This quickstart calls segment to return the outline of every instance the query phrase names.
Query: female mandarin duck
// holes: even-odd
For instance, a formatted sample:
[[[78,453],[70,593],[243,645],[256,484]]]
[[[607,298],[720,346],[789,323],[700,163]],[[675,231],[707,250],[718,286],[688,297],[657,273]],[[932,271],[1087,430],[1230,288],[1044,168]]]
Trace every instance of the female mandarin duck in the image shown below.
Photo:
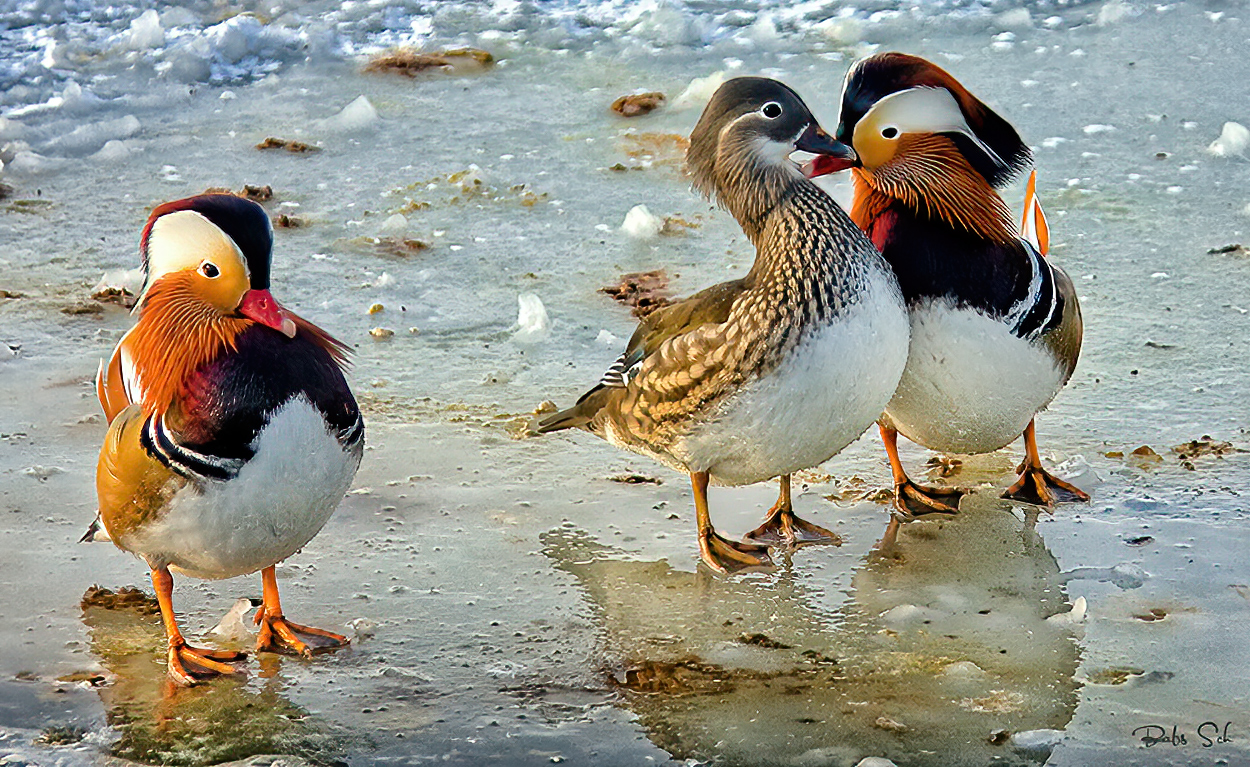
[[[906,371],[879,425],[894,475],[896,510],[906,518],[934,512],[952,513],[962,490],[918,486],[907,478],[895,447],[898,432],[929,449],[969,454],[994,452],[1024,434],[1026,453],[1017,481],[1003,497],[1048,506],[1058,500],[1088,500],[1086,493],[1048,473],[1042,466],[1036,443],[1033,417],[1050,403],[1072,375],[1082,344],[1082,319],[1073,283],[1061,269],[1047,260],[1048,234],[1044,215],[1034,195],[1035,174],[1029,178],[1023,234],[996,190],[1031,164],[1031,153],[1012,126],[972,95],[948,73],[922,58],[887,52],[857,62],[846,76],[837,139],[852,144],[859,158],[852,171],[855,195],[851,217],[873,240],[898,276],[911,317],[911,345]],[[840,168],[817,157],[807,170],[812,177]]]
[[[733,215],[757,249],[754,265],[744,278],[720,284],[650,314],[638,327],[622,356],[573,408],[552,415],[538,424],[540,433],[579,426],[625,449],[644,454],[691,476],[698,521],[698,542],[702,560],[720,573],[770,565],[766,542],[837,542],[837,535],[795,517],[789,503],[788,474],[826,462],[873,423],[897,385],[907,354],[907,318],[898,285],[886,262],[848,216],[788,158],[795,149],[819,153],[829,166],[849,167],[853,154],[847,145],[829,139],[798,95],[782,83],[762,78],[736,78],[725,83],[712,98],[692,133],[687,162],[695,187],[715,199]],[[718,535],[710,522],[706,493],[709,482],[738,486],[782,475],[783,496],[762,525],[741,544]]]
[[[163,204],[153,211],[140,239],[146,281],[136,309],[138,320],[97,375],[97,391],[110,425],[99,459],[97,481],[100,515],[85,539],[90,540],[101,526],[118,547],[142,557],[149,564],[168,639],[168,672],[176,682],[188,685],[203,677],[233,672],[243,654],[187,646],[178,628],[171,600],[171,572],[218,580],[262,570],[263,604],[257,613],[258,649],[306,654],[347,644],[345,637],[286,621],[279,600],[274,566],[299,550],[320,531],[348,489],[362,458],[364,422],[343,374],[346,347],[312,324],[283,309],[269,293],[272,234],[268,217],[256,203],[228,195],[205,195]]]

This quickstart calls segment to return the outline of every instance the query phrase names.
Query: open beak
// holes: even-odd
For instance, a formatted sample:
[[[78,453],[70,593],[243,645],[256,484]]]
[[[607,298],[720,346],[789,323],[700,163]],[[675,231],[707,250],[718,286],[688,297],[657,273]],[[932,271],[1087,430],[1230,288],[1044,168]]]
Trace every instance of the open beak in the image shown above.
[[[244,295],[238,310],[242,315],[256,322],[276,330],[282,333],[289,338],[293,338],[296,334],[296,325],[272,296],[268,290],[259,290],[253,289],[247,291]]]
[[[813,178],[853,167],[859,160],[852,147],[831,137],[817,123],[812,123],[800,136],[795,145],[796,149],[818,155],[802,167],[804,175],[809,178]]]

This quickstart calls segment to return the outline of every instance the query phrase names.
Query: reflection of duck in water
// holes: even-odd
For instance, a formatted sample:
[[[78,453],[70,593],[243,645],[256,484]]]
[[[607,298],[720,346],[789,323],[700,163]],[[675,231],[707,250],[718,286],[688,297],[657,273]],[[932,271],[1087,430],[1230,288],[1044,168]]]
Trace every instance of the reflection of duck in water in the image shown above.
[[[307,713],[282,695],[284,684],[276,675],[263,673],[261,682],[248,684],[241,677],[226,678],[215,684],[188,688],[174,684],[163,666],[152,662],[154,655],[166,644],[156,599],[136,591],[123,590],[116,595],[104,589],[90,589],[83,600],[83,621],[90,630],[90,651],[111,674],[109,683],[97,688],[109,725],[119,737],[108,746],[112,756],[144,763],[211,764],[262,754],[294,754],[323,759],[340,748],[335,735],[328,734],[326,721],[312,726]],[[279,656],[267,656],[276,663]]]
[[[960,519],[904,528],[897,543],[901,559],[867,556],[854,575],[848,601],[830,615],[812,606],[818,600],[802,572],[773,575],[777,588],[763,589],[756,583],[710,579],[672,570],[666,563],[614,560],[615,551],[574,534],[554,531],[545,539],[547,555],[579,579],[604,627],[604,642],[626,705],[639,716],[653,741],[677,757],[744,765],[854,764],[865,756],[886,756],[901,765],[984,765],[1013,753],[988,741],[992,732],[1066,727],[1075,709],[1078,650],[1069,627],[1046,619],[1066,610],[1058,565],[1035,533],[1012,516],[972,501]]]
[[[782,83],[762,78],[736,78],[724,84],[712,98],[691,135],[688,163],[695,186],[730,210],[758,250],[748,276],[714,286],[648,316],[634,333],[624,354],[574,407],[543,419],[539,433],[582,427],[620,447],[649,456],[691,477],[698,520],[698,542],[703,562],[721,572],[771,565],[767,543],[837,542],[834,533],[796,518],[790,509],[789,474],[824,462],[860,435],[876,419],[895,388],[907,354],[907,321],[896,281],[880,254],[830,197],[803,176],[789,156],[795,149],[819,153],[830,167],[848,167],[854,153],[825,134],[798,95]],[[717,534],[710,520],[707,501],[708,482],[742,486],[781,475],[782,496],[763,525],[751,534],[752,542],[740,543]]]

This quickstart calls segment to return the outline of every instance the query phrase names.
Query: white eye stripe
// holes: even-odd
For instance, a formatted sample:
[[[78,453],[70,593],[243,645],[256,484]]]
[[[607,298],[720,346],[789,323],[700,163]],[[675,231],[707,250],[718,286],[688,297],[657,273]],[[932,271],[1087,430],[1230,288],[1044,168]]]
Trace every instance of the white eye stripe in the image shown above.
[[[945,88],[921,86],[893,93],[877,102],[864,116],[856,127],[857,137],[861,126],[869,124],[883,125],[880,130],[883,137],[887,128],[893,127],[900,133],[933,133],[956,132],[968,137],[994,162],[1002,167],[1007,167],[1006,163],[976,135],[967,123],[955,97]]]

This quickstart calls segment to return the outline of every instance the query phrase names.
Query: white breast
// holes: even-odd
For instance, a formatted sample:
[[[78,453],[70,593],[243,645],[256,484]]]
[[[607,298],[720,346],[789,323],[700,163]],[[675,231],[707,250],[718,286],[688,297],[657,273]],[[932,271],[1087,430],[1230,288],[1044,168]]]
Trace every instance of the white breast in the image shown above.
[[[360,461],[360,449],[345,451],[328,429],[321,415],[303,395],[286,402],[274,415],[253,444],[256,453],[233,480],[209,483],[204,493],[189,484],[173,497],[166,515],[126,541],[126,548],[140,554],[151,566],[167,565],[179,572],[201,578],[216,579],[248,574],[286,559],[308,543],[324,526],[350,485]]]
[[[904,436],[930,449],[961,453],[983,453],[996,450],[1019,438],[1030,419],[1053,399],[1064,383],[1064,372],[1045,346],[1013,336],[1006,325],[975,310],[954,308],[943,300],[920,305],[911,311],[911,345],[906,368],[896,393],[885,413]]]
[[[706,470],[717,484],[739,485],[761,481],[821,464],[854,440],[878,418],[896,386],[904,366],[908,344],[907,316],[895,283],[884,271],[873,274],[862,298],[833,323],[808,335],[772,373],[749,384],[723,404],[718,415],[675,446],[674,452],[692,470]]]

